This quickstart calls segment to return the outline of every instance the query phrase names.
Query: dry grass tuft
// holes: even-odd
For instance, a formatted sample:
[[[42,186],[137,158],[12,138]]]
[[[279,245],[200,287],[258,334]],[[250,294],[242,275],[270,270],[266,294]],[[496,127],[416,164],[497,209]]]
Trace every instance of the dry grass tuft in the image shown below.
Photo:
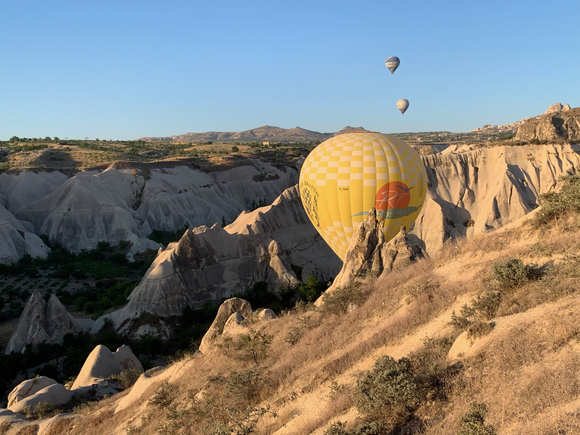
[[[32,425],[28,425],[23,427],[14,434],[15,435],[37,435],[39,427],[38,425],[34,424]]]

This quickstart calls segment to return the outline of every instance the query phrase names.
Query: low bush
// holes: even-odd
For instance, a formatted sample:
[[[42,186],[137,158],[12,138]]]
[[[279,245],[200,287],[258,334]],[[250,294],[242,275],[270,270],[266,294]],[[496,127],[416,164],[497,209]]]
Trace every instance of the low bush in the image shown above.
[[[350,430],[346,430],[346,424],[342,422],[338,421],[331,424],[328,429],[324,433],[324,435],[382,435],[390,433],[390,432],[385,424],[380,422],[373,422],[367,423]]]
[[[548,192],[540,196],[540,201],[541,207],[537,214],[533,223],[537,228],[548,224],[562,217],[571,212],[580,213],[580,175],[567,175],[559,179],[562,181],[562,188],[560,192]]]
[[[251,329],[248,334],[242,334],[235,338],[227,336],[223,336],[223,342],[217,346],[223,349],[226,355],[232,358],[244,361],[252,361],[257,365],[268,357],[267,352],[274,336]]]
[[[148,401],[148,405],[155,406],[161,408],[165,408],[169,406],[175,399],[179,391],[177,385],[173,384],[166,380],[167,381],[163,381],[155,391]]]
[[[338,288],[331,293],[325,293],[323,296],[323,304],[322,308],[324,312],[330,313],[338,315],[345,314],[348,312],[350,307],[362,305],[366,301],[367,297],[358,286],[352,284],[350,285]]]
[[[469,339],[473,339],[481,337],[492,331],[493,327],[489,322],[496,314],[501,303],[503,296],[501,292],[487,291],[483,295],[479,295],[468,304],[462,306],[458,316],[453,310],[449,324],[459,331],[467,330]]]
[[[506,258],[504,260],[494,263],[492,267],[492,277],[498,284],[502,290],[510,290],[521,286],[536,276],[537,265],[533,264],[528,265],[524,265],[521,260],[514,258]]]
[[[227,378],[225,387],[225,391],[228,396],[232,397],[237,404],[243,406],[253,406],[260,402],[263,394],[270,382],[262,369],[258,367],[254,367],[240,372],[232,372]]]
[[[39,402],[34,409],[34,414],[37,418],[42,419],[48,418],[61,413],[60,409],[52,405],[47,402]]]
[[[486,405],[482,403],[472,402],[470,405],[470,411],[461,417],[460,429],[456,433],[456,435],[497,435],[495,430],[492,426],[484,424],[488,411]]]
[[[356,400],[358,411],[371,421],[381,422],[395,427],[406,423],[421,400],[421,391],[412,372],[410,360],[404,358],[397,361],[388,356],[383,356],[376,361],[373,370],[362,373],[357,380],[356,395]]]
[[[133,369],[128,369],[116,375],[111,376],[111,379],[117,382],[121,387],[125,389],[129,388],[134,385],[138,378],[143,373],[141,370]]]

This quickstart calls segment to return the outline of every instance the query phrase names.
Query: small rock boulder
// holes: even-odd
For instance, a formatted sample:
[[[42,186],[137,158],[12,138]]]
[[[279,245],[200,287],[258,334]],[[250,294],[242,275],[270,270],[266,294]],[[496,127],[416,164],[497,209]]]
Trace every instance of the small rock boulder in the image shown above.
[[[113,375],[119,374],[125,370],[109,349],[103,345],[98,345],[88,356],[83,366],[72,387],[72,390],[82,387],[90,386],[97,383],[101,380],[105,379]]]
[[[258,315],[258,317],[260,320],[271,319],[275,319],[278,317],[272,309],[266,308],[267,309],[263,309]]]
[[[15,387],[8,395],[8,402],[7,407],[9,408],[21,401],[35,394],[39,391],[49,386],[57,383],[54,379],[47,377],[43,376],[39,376],[22,382]]]
[[[237,312],[231,315],[226,322],[223,329],[222,335],[227,335],[232,336],[246,333],[247,331],[246,327],[243,326],[242,323],[245,319],[241,313]]]
[[[239,313],[243,316],[247,316],[252,313],[252,309],[251,305],[248,301],[238,298],[230,298],[221,305],[215,318],[210,327],[202,339],[199,349],[202,353],[207,353],[218,336],[222,335],[226,323],[232,314]]]
[[[133,369],[143,372],[143,366],[134,354],[129,346],[123,345],[113,352],[114,359],[115,358],[125,370]]]
[[[67,403],[71,398],[73,393],[61,384],[56,383],[48,386],[34,394],[18,402],[7,408],[16,413],[22,411],[25,407],[30,406],[33,411],[39,403],[45,402],[53,406],[61,405]]]

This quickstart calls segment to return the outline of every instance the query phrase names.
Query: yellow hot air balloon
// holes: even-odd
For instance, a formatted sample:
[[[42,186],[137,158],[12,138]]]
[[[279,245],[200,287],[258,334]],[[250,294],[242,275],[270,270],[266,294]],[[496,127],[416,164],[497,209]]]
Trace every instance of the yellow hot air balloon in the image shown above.
[[[344,261],[350,239],[358,227],[364,220],[372,207],[376,207],[378,218],[385,219],[384,232],[387,240],[393,238],[404,224],[409,230],[417,217],[423,204],[427,190],[427,175],[422,162],[416,151],[402,141],[384,134],[372,132],[358,132],[339,135],[325,141],[315,148],[306,159],[300,172],[299,189],[303,205],[309,218],[323,238],[339,257]]]

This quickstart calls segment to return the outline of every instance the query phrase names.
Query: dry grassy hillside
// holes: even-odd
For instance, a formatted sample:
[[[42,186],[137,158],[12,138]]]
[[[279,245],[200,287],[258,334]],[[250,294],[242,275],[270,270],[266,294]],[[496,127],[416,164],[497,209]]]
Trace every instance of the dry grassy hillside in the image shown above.
[[[131,389],[100,402],[77,408],[75,418],[69,416],[50,421],[50,434],[300,434],[350,435],[393,434],[580,434],[580,379],[577,372],[580,361],[580,254],[579,177],[570,177],[564,192],[546,197],[549,206],[501,230],[448,244],[438,255],[397,271],[378,281],[369,277],[359,286],[338,291],[319,309],[303,304],[273,320],[258,320],[258,315],[246,321],[239,334],[225,337],[210,352],[185,355],[166,369],[143,375]],[[36,433],[28,422],[0,429],[0,433]]]

